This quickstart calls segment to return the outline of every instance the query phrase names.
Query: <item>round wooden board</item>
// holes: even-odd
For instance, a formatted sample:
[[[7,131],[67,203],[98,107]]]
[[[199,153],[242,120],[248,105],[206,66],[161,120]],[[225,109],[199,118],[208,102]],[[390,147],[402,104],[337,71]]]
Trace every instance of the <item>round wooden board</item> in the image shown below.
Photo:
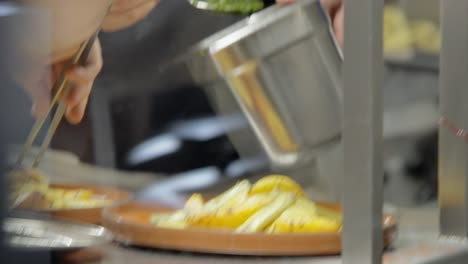
[[[25,201],[25,205],[21,206],[27,208],[22,211],[31,211],[46,214],[56,218],[80,223],[101,224],[103,207],[87,208],[81,209],[29,209],[28,201]],[[80,184],[51,184],[50,188],[58,188],[70,190],[74,190],[83,189],[90,190],[97,195],[113,201],[112,207],[127,203],[131,198],[130,193],[119,189],[109,187]]]
[[[133,203],[105,209],[103,215],[103,225],[113,232],[115,240],[122,243],[146,247],[163,249],[205,253],[236,255],[275,256],[334,255],[341,254],[341,235],[334,233],[312,234],[288,234],[274,235],[262,233],[250,234],[238,234],[226,231],[212,229],[192,228],[180,230],[176,229],[160,228],[149,223],[150,217],[154,213],[171,211],[169,209],[153,204]],[[385,245],[390,245],[396,237],[396,218],[392,215],[385,215],[383,220]]]

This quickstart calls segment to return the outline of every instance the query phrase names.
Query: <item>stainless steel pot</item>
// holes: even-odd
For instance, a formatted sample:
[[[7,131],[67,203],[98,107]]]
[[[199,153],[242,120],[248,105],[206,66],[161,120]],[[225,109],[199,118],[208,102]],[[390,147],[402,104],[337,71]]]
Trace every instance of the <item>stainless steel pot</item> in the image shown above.
[[[213,104],[220,115],[238,115],[245,119],[248,124],[247,129],[241,129],[230,133],[230,138],[243,157],[264,157],[274,169],[289,169],[310,163],[324,147],[339,142],[341,131],[341,117],[342,93],[340,71],[342,56],[333,36],[328,15],[317,0],[305,0],[289,6],[273,6],[245,19],[201,42],[186,56],[184,61],[194,80],[206,90]]]

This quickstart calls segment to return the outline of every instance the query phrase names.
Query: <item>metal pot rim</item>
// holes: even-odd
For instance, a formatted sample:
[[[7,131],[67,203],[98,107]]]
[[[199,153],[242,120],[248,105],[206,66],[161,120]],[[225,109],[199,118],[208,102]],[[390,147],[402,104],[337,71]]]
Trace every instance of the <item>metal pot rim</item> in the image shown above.
[[[220,73],[213,64],[212,56],[221,50],[246,43],[247,45],[256,38],[264,34],[268,35],[268,30],[279,24],[288,21],[292,17],[299,16],[304,17],[298,19],[303,22],[303,27],[299,30],[284,31],[283,41],[272,43],[268,50],[262,52],[249,59],[261,58],[277,50],[284,48],[285,44],[294,42],[308,34],[313,32],[316,27],[309,24],[306,14],[310,13],[310,9],[316,9],[318,15],[323,16],[323,22],[328,25],[331,33],[331,25],[329,15],[322,6],[319,0],[304,0],[288,5],[275,5],[237,22],[230,26],[206,38],[167,64],[162,68],[162,72],[167,68],[177,65],[184,65],[196,73],[191,72],[197,82],[203,82],[212,81],[218,79]],[[296,23],[299,20],[295,19]]]
[[[204,55],[218,51],[221,49],[228,47],[241,41],[264,29],[289,17],[302,8],[313,4],[317,6],[326,18],[327,17],[326,13],[318,0],[307,0],[284,6],[276,5],[259,12],[232,25],[225,29],[220,31],[196,44],[189,52],[189,56],[195,54]],[[288,39],[286,35],[283,38]]]

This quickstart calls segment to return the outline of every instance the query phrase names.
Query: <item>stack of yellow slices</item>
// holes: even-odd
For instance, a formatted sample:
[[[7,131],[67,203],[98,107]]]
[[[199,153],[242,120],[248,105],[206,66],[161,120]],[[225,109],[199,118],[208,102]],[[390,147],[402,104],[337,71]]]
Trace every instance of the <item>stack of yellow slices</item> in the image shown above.
[[[74,189],[74,190],[58,188],[49,188],[44,194],[43,199],[44,199],[42,208],[47,209],[82,209],[97,208],[104,207],[112,205],[112,201],[96,194],[92,190],[84,189]]]
[[[322,206],[308,199],[299,185],[289,177],[280,175],[269,175],[252,184],[247,180],[241,181],[223,193],[207,201],[199,194],[193,194],[186,203],[184,208],[172,213],[152,215],[151,222],[157,226],[165,228],[174,228],[181,229],[190,227],[223,229],[238,233],[249,233],[264,232],[273,234],[284,233],[311,233],[340,232],[342,222],[340,213]]]

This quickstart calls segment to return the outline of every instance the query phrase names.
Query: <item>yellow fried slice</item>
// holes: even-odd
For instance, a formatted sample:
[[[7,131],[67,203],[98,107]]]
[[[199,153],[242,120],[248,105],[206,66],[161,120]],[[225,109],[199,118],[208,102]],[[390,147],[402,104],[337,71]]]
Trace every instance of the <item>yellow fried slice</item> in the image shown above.
[[[199,203],[197,196],[193,196],[191,201],[192,205],[188,205],[185,206],[189,224],[193,226],[214,227],[232,227],[236,221],[227,221],[233,214],[231,208],[236,208],[247,199],[251,186],[250,181],[245,180],[238,182],[238,183],[223,193],[205,203],[201,208],[196,209],[192,208],[199,205],[193,205],[195,203]]]
[[[250,182],[247,180],[242,180],[229,189],[223,193],[205,203],[202,209],[203,213],[206,213],[215,211],[231,202],[236,201],[239,197],[243,197],[249,193],[251,186]]]
[[[341,227],[341,223],[337,222],[332,219],[317,215],[316,212],[311,211],[307,204],[303,201],[296,203],[285,210],[271,225],[267,227],[265,231],[268,233],[311,233],[334,232],[338,232]]]
[[[282,233],[334,233],[339,232],[341,226],[335,222],[323,217],[317,216],[313,218],[300,218],[278,219],[271,225],[266,229],[267,233],[277,234]]]
[[[155,214],[151,216],[150,222],[155,225],[162,228],[184,229],[188,226],[186,213],[182,210],[180,210],[173,213],[165,214]]]
[[[195,193],[191,195],[191,196],[187,201],[184,207],[184,210],[189,213],[196,213],[202,210],[203,209],[204,201],[202,195],[198,193]]]
[[[188,220],[191,226],[204,227],[229,228],[233,229],[238,227],[246,221],[250,216],[272,201],[272,196],[265,194],[257,194],[245,198],[233,199],[229,202],[227,206],[224,206],[215,211],[204,213],[206,214],[192,215]]]
[[[304,196],[304,192],[300,185],[293,180],[289,177],[282,175],[271,175],[262,178],[255,183],[252,187],[250,191],[251,194],[262,193],[268,193],[274,191],[274,190],[294,193],[299,196]]]
[[[322,206],[317,206],[316,208],[316,212],[318,216],[322,217],[327,218],[337,223],[342,224],[342,215],[341,213],[331,209],[326,208]]]
[[[319,207],[316,203],[305,198],[301,197],[296,200],[295,205],[301,208],[302,208],[303,211],[309,215],[313,215],[312,216],[316,215],[318,210],[319,210]]]
[[[81,200],[75,199],[71,199],[69,200],[54,200],[52,204],[52,208],[55,209],[80,209],[95,208],[109,206],[113,203],[109,200],[99,199]]]
[[[246,220],[243,224],[236,229],[235,232],[240,233],[249,233],[262,231],[266,226],[270,225],[281,213],[295,202],[296,198],[294,194],[290,193],[278,193],[271,203],[263,207]]]
[[[314,215],[316,215],[320,217],[328,218],[331,220],[340,224],[342,223],[342,215],[341,213],[331,209],[319,205],[314,202],[304,198],[301,198],[296,201],[296,205],[303,207],[303,209],[308,211],[312,213]]]
[[[54,189],[48,189],[45,194],[46,199],[51,200],[58,199],[62,199],[64,197],[65,191],[64,189],[52,188]]]
[[[89,190],[80,189],[78,190],[63,190],[63,195],[62,199],[69,200],[76,200],[76,199],[80,200],[84,200],[91,199],[93,195],[93,192]]]

